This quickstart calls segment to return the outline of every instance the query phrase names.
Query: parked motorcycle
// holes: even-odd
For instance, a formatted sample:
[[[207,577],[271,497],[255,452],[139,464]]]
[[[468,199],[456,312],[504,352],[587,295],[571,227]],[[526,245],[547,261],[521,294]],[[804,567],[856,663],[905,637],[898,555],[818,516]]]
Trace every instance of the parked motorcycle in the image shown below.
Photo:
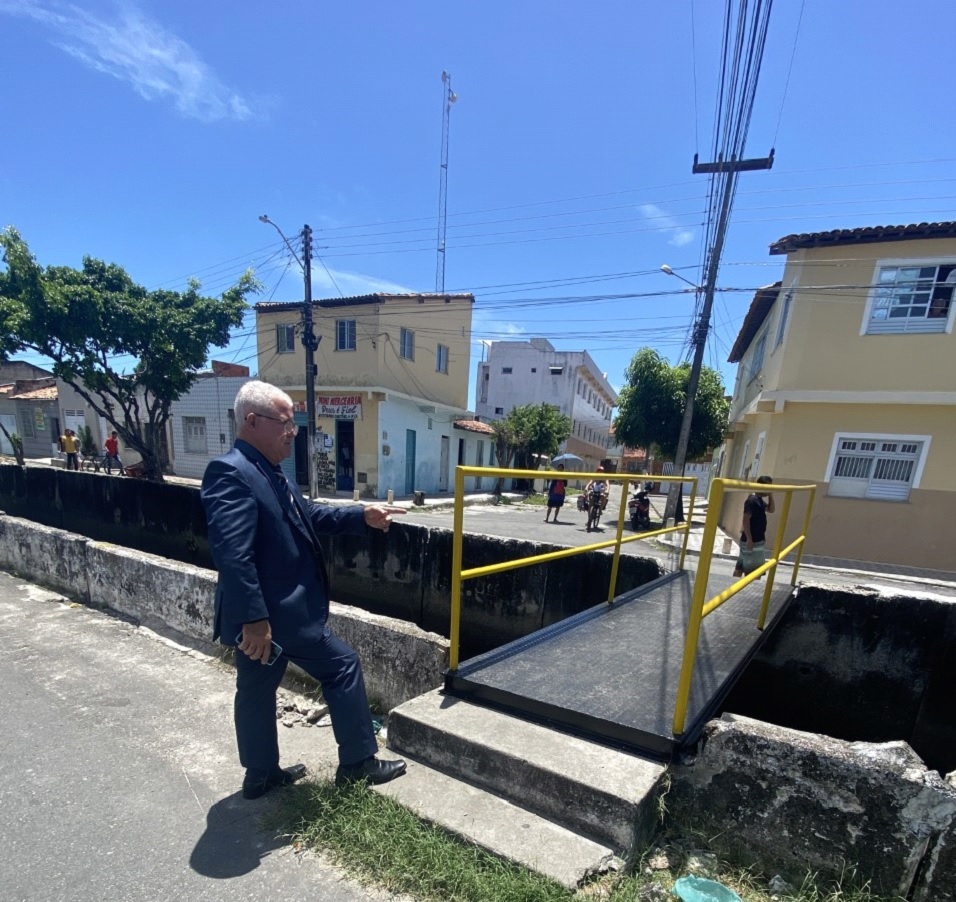
[[[650,503],[646,489],[639,489],[629,501],[628,506],[631,524],[632,528],[636,531],[643,531],[650,530]]]

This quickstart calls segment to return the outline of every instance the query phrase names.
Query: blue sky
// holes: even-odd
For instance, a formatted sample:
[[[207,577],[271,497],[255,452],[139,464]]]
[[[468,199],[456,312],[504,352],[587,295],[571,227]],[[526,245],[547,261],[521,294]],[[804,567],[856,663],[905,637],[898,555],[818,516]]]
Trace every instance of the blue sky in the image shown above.
[[[434,289],[443,69],[459,98],[451,113],[446,289],[475,292],[470,403],[481,340],[545,335],[561,350],[587,349],[617,388],[633,352],[650,345],[675,362],[685,356],[693,303],[679,281],[658,271],[662,262],[699,281],[707,178],[690,174],[694,152],[710,160],[723,5],[711,0],[549,0],[269,3],[0,0],[0,70],[3,74],[6,126],[0,184],[0,225],[16,225],[42,263],[79,266],[84,253],[119,263],[146,287],[182,288],[192,275],[217,295],[252,264],[266,288],[260,299],[301,300],[302,279],[274,230],[257,220],[265,212],[291,237],[307,222],[315,231],[316,262],[314,296]],[[942,36],[956,32],[956,4],[943,0],[776,0],[746,152],[760,157],[777,148],[774,169],[742,176],[720,277],[720,292],[706,362],[721,369],[731,389],[734,369],[725,361],[755,288],[779,277],[783,259],[766,254],[769,243],[792,232],[953,219],[956,187],[951,58],[939,49]],[[256,364],[248,327],[216,358]]]

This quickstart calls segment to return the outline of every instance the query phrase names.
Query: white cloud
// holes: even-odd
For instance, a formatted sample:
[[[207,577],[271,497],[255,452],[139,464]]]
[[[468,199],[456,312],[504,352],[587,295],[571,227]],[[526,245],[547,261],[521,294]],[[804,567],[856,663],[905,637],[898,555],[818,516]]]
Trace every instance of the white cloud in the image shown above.
[[[477,306],[473,313],[472,324],[472,345],[480,350],[483,345],[486,349],[491,342],[522,338],[527,336],[527,331],[524,327],[508,321],[495,319]],[[477,336],[486,336],[481,339]]]
[[[242,96],[228,88],[185,42],[132,6],[122,5],[111,18],[99,17],[72,4],[46,0],[0,0],[0,12],[31,19],[47,27],[54,35],[52,43],[89,67],[129,84],[145,100],[170,99],[180,115],[202,121],[243,120],[251,118],[253,112]]]
[[[415,290],[400,284],[357,273],[333,269],[326,270],[320,264],[312,266],[312,276],[313,298],[338,298],[340,290],[343,297],[350,297],[376,293],[395,294],[404,294],[415,293]]]
[[[655,204],[644,204],[639,206],[639,212],[648,220],[653,222],[657,225],[660,232],[671,235],[668,245],[681,247],[693,242],[695,235],[695,230],[681,226],[674,217]]]

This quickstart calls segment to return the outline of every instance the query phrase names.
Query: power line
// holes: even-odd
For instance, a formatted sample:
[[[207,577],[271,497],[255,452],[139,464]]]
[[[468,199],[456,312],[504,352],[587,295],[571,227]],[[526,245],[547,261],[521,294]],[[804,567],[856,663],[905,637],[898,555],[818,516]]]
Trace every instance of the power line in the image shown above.
[[[804,12],[805,0],[801,0],[801,3],[788,70],[781,102],[780,110],[772,144],[774,146],[776,145],[783,114],[794,62]]]

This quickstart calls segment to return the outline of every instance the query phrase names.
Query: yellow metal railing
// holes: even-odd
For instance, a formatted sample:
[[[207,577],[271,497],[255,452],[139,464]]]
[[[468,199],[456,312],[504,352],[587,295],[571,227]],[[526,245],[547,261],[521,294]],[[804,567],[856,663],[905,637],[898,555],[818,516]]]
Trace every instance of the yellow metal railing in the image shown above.
[[[766,623],[777,566],[782,559],[797,549],[790,585],[796,583],[816,491],[816,485],[787,485],[746,482],[715,477],[711,483],[708,501],[708,509],[694,586],[673,722],[673,734],[678,737],[684,732],[690,690],[694,669],[702,621],[725,602],[766,573],[768,577],[757,622],[757,628],[762,630]],[[721,512],[724,494],[728,490],[783,494],[784,498],[779,517],[773,552],[764,564],[705,602],[718,518]],[[801,533],[793,542],[783,547],[792,498],[795,492],[807,492],[809,495]]]
[[[571,471],[520,470],[485,467],[457,466],[455,473],[455,494],[454,527],[451,586],[451,609],[449,665],[451,671],[457,670],[459,662],[461,605],[461,586],[463,581],[519,568],[548,562],[614,546],[614,552],[607,600],[609,604],[614,600],[619,567],[621,545],[631,542],[677,531],[685,532],[678,567],[683,570],[697,490],[697,477],[653,476],[654,482],[678,482],[692,484],[685,524],[624,536],[623,531],[627,514],[628,488],[632,479],[645,479],[640,474],[594,473]],[[485,566],[462,570],[464,484],[467,476],[568,480],[601,478],[608,482],[622,482],[621,502],[615,538],[586,545]]]

